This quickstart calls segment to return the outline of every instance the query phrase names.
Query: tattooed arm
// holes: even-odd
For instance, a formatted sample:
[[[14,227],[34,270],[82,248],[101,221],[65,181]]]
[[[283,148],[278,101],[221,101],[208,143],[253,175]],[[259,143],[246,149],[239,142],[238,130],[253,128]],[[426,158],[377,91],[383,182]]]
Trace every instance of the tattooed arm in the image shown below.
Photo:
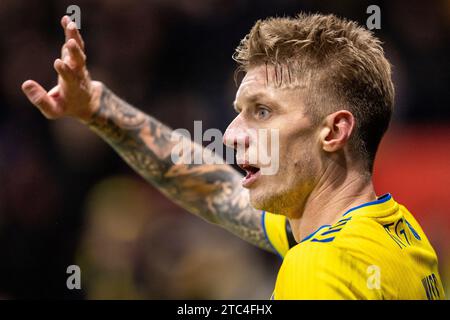
[[[112,93],[106,86],[103,86],[98,109],[94,114],[88,124],[92,129],[115,149],[123,159],[148,181],[160,190],[172,200],[190,212],[210,222],[220,225],[244,239],[262,248],[273,251],[264,234],[261,223],[261,211],[255,209],[250,206],[248,193],[241,185],[242,175],[227,164],[174,164],[171,159],[172,148],[180,141],[171,139],[173,131],[162,123],[138,110]],[[203,147],[189,140],[191,154],[204,151]],[[188,139],[179,135],[179,139]],[[214,155],[206,153],[205,157]]]
[[[91,81],[86,65],[83,40],[76,27],[69,17],[65,16],[60,20],[66,37],[61,53],[61,59],[55,59],[54,67],[58,74],[58,84],[47,93],[37,82],[30,80],[23,82],[22,89],[26,96],[47,118],[54,119],[66,116],[73,117],[85,123],[113,147],[127,163],[131,166],[142,176],[174,201],[189,211],[213,223],[218,224],[244,239],[262,248],[273,251],[272,247],[264,235],[261,219],[261,212],[250,207],[248,193],[241,185],[242,176],[229,165],[192,165],[174,164],[171,160],[171,150],[175,143],[171,141],[172,130],[155,119],[136,109],[116,96],[102,84],[96,81]],[[192,152],[203,152],[203,147],[189,141]]]

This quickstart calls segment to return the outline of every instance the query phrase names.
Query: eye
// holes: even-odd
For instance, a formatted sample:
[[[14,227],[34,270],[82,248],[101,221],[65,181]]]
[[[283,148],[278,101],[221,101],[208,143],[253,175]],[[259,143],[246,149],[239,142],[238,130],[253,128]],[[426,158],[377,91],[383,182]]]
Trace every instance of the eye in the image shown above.
[[[256,118],[260,120],[264,120],[268,118],[270,115],[270,110],[263,106],[258,106],[255,113],[256,113]]]

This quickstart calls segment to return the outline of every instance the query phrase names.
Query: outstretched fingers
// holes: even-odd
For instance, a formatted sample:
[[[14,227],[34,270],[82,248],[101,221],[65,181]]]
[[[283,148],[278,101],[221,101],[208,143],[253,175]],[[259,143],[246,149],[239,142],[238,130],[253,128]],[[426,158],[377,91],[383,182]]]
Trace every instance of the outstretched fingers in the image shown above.
[[[69,84],[75,82],[76,78],[76,76],[74,72],[65,62],[60,59],[56,59],[54,63],[54,68],[56,71],[63,79],[65,81]]]
[[[83,51],[84,49],[84,42],[78,29],[77,28],[76,23],[72,21],[71,20],[66,14],[65,16],[63,16],[61,20],[61,24],[64,30],[65,36],[65,42],[67,43],[70,39],[74,39]]]
[[[67,47],[69,55],[67,60],[66,64],[68,64],[71,69],[78,73],[82,71],[85,65],[86,57],[86,56],[76,41],[72,39],[69,39],[67,43],[64,45]]]
[[[22,85],[22,90],[32,104],[36,106],[46,117],[50,119],[58,117],[58,107],[56,102],[54,98],[50,96],[47,92],[41,85],[36,82],[32,80],[26,80]]]

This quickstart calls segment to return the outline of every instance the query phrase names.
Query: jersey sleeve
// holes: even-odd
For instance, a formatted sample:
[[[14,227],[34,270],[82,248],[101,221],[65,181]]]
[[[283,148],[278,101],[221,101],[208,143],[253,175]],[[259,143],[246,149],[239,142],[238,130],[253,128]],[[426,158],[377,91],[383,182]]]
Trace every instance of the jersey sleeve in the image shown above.
[[[329,300],[352,299],[372,299],[381,298],[376,296],[377,292],[368,293],[366,270],[356,261],[348,256],[343,249],[334,247],[323,243],[308,243],[297,247],[290,251],[286,256],[279,272],[274,292],[273,298],[277,300],[284,300],[325,299]]]
[[[283,259],[286,255],[288,251],[292,246],[296,244],[291,232],[289,224],[285,216],[263,211],[262,216],[262,223],[265,235],[272,246],[281,258]]]

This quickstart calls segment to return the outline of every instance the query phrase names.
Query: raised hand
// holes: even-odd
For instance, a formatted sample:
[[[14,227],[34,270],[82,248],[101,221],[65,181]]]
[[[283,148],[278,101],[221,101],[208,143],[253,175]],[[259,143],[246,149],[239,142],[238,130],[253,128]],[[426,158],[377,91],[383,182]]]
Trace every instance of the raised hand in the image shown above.
[[[66,116],[74,117],[82,121],[87,122],[98,107],[100,95],[102,90],[102,84],[96,81],[92,81],[86,66],[86,56],[84,52],[84,42],[74,22],[73,23],[67,15],[61,18],[61,24],[64,30],[65,36],[65,42],[61,50],[61,58],[54,60],[54,67],[58,74],[58,84],[47,92],[40,84],[33,80],[27,80],[22,85],[22,90],[33,105],[34,105],[42,112],[44,116],[50,119],[54,119]]]

